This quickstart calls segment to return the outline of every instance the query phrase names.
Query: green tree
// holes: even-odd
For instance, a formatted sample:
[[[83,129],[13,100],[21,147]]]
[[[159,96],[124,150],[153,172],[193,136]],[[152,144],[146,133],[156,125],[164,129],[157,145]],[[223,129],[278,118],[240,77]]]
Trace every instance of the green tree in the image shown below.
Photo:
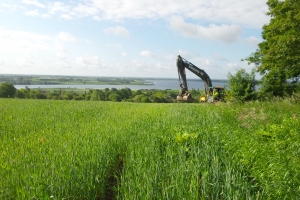
[[[122,99],[128,99],[132,96],[132,92],[131,89],[127,88],[122,88],[124,89],[120,89],[119,92],[120,95]]]
[[[120,96],[118,95],[120,94],[114,93],[113,93],[109,95],[108,99],[114,102],[120,102],[121,100]]]
[[[51,99],[56,100],[60,98],[60,94],[58,93],[61,91],[58,91],[54,90],[56,91],[51,91],[47,93],[47,99]]]
[[[234,75],[228,72],[229,86],[231,90],[231,96],[235,99],[239,101],[243,102],[256,99],[255,98],[255,84],[256,86],[255,79],[255,69],[254,71],[253,69],[251,73],[247,73],[245,69],[241,69],[237,71],[238,72]]]
[[[98,90],[93,90],[93,92],[92,92],[90,100],[93,101],[95,101],[100,100],[100,96],[98,92]]]
[[[85,95],[85,100],[89,101],[91,97],[91,95],[92,94],[88,93],[86,94]]]
[[[151,102],[148,96],[142,96],[142,98],[140,100],[141,103],[150,103]]]
[[[78,95],[73,91],[67,91],[62,97],[62,99],[66,100],[70,100],[75,99],[75,97]]]
[[[4,84],[3,82],[0,86],[0,98],[13,98],[17,90],[14,86],[13,84],[4,82]]]
[[[141,102],[143,97],[145,97],[145,95],[143,94],[139,94],[141,95],[135,95],[133,99],[133,103],[134,102],[138,103]]]
[[[136,90],[134,94],[135,95],[139,95],[143,94],[142,90]]]
[[[15,98],[24,99],[25,98],[25,94],[24,91],[26,90],[22,89],[24,90],[17,90],[15,94]]]
[[[45,94],[45,92],[40,90],[36,90],[33,97],[35,99],[46,99],[47,97]]]
[[[99,100],[104,101],[106,101],[107,100],[106,95],[104,91],[105,90],[99,90],[98,92],[99,96]]]
[[[272,92],[273,95],[278,96],[282,96],[285,94],[290,94],[296,89],[296,85],[299,80],[300,72],[300,0],[268,0],[267,4],[269,8],[267,15],[271,17],[270,23],[263,26],[262,38],[265,40],[259,44],[259,49],[248,57],[244,59],[249,63],[253,63],[257,65],[257,71],[263,75],[261,91],[266,92]]]
[[[84,94],[80,94],[76,96],[73,98],[76,100],[84,100],[85,99],[85,95]]]

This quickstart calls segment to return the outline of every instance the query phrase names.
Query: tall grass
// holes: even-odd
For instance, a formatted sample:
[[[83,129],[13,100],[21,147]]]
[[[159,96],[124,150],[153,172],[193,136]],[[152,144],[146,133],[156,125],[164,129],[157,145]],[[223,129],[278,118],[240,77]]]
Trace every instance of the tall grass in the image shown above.
[[[298,199],[300,181],[299,174],[299,122],[300,112],[295,104],[285,103],[255,103],[243,105],[213,104],[145,104],[98,102],[15,100],[0,99],[0,199],[267,199]]]

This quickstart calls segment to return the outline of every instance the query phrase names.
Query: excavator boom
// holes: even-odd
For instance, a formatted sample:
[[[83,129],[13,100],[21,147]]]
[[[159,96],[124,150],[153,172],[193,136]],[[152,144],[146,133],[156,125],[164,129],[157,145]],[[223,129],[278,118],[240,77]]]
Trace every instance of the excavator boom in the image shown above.
[[[184,84],[188,84],[186,83],[185,68],[187,68],[188,69],[200,78],[201,78],[204,83],[206,89],[207,88],[212,87],[212,82],[210,78],[206,72],[202,69],[199,68],[193,64],[183,58],[179,55],[178,54],[177,62],[177,66],[179,73],[183,77],[182,79],[184,82]]]

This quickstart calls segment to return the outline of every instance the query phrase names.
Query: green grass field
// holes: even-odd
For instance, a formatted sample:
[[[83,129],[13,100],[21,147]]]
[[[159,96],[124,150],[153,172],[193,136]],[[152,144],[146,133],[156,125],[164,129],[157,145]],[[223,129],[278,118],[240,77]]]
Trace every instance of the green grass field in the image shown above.
[[[300,199],[300,125],[299,121],[300,113],[299,105],[284,101],[243,104],[145,104],[102,102],[0,99],[0,199],[198,199]]]

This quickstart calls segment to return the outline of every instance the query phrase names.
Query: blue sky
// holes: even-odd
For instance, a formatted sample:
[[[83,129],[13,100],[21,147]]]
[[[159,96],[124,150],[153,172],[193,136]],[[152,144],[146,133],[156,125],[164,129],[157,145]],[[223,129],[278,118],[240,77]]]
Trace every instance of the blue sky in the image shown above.
[[[76,0],[60,0],[56,1],[40,0],[5,0],[0,2],[0,74],[7,74],[76,75],[94,76],[146,77],[169,78],[177,78],[176,61],[177,55],[181,56],[207,72],[212,79],[226,79],[229,72],[233,74],[240,68],[245,68],[248,72],[254,67],[240,61],[255,51],[262,40],[261,36],[262,26],[270,21],[266,14],[268,8],[265,0],[163,0]],[[188,78],[195,78],[196,76],[187,71]]]

